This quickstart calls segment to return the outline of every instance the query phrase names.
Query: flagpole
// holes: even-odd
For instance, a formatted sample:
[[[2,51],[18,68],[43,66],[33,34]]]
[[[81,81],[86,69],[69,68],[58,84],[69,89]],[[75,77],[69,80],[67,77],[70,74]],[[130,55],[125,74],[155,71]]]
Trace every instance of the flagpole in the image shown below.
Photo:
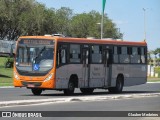
[[[102,0],[102,11],[101,24],[101,39],[103,39],[103,35],[104,31],[103,33],[104,26],[103,28],[104,20],[104,12],[105,8],[106,0]]]
[[[103,39],[103,30],[104,18],[104,13],[102,9],[102,13],[101,24],[101,39]]]
[[[146,10],[147,9],[143,8],[144,14],[144,41],[146,41]]]

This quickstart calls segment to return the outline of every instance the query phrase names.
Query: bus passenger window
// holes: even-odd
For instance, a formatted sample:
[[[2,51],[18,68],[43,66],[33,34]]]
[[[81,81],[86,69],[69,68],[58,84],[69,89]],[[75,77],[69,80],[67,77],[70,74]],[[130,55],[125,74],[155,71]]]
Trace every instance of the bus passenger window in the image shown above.
[[[118,53],[117,48],[117,46],[114,46],[114,50],[113,50],[115,55],[119,54]]]
[[[91,60],[92,58],[92,63],[102,63],[102,51],[101,46],[95,45],[93,45],[92,48],[92,56]]]
[[[120,57],[120,63],[130,63],[130,58],[128,53],[129,53],[128,49],[129,51],[128,47],[121,47],[121,53],[123,54],[119,55]]]
[[[80,51],[80,45],[72,44],[70,46],[70,62],[73,63],[80,63],[80,56],[81,58]]]
[[[61,63],[64,64],[66,63],[66,51],[67,50],[63,49],[61,51]]]
[[[146,55],[145,52],[145,48],[141,48],[141,61],[142,63],[146,63],[146,60],[145,55]]]
[[[133,53],[131,54],[135,55],[138,55],[137,47],[133,47]]]
[[[140,54],[139,56],[140,52],[139,50],[138,52],[138,47],[133,47],[132,49],[131,62],[132,63],[137,63],[135,64],[139,63],[137,64],[141,63]]]
[[[114,52],[113,59],[114,63],[118,63],[119,61],[118,54],[118,50],[117,46],[114,46],[113,50]]]
[[[68,63],[67,62],[67,53],[66,49],[62,48],[59,48],[58,53],[57,65],[64,64]]]

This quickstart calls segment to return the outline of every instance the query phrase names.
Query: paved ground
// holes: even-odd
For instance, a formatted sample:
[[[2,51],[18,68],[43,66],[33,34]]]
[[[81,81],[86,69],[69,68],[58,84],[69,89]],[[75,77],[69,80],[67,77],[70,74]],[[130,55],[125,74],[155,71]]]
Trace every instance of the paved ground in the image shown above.
[[[18,100],[22,100],[39,99],[56,98],[67,98],[71,96],[65,96],[62,91],[58,91],[52,90],[44,91],[41,96],[36,96],[32,95],[31,91],[29,89],[23,88],[0,88],[0,101],[7,101]],[[122,94],[121,95],[131,94],[135,94],[150,93],[160,93],[160,83],[147,83],[147,84],[135,86],[127,87],[125,87]],[[104,90],[98,89],[91,95],[97,96],[100,95],[107,96],[112,95],[108,93],[108,90]],[[80,89],[76,89],[75,94],[73,95],[74,97],[79,96],[83,96],[79,90]],[[84,95],[87,96],[91,96],[89,95]]]
[[[34,112],[43,111],[128,111],[126,114],[134,112],[135,113],[139,111],[160,111],[160,97],[147,97],[145,98],[127,99],[111,100],[101,101],[83,102],[80,101],[76,102],[67,103],[55,104],[50,104],[52,103],[38,105],[24,106],[16,106],[12,107],[0,108],[0,111],[36,111]],[[63,112],[58,112],[58,114],[62,117],[46,118],[37,118],[39,119],[34,118],[34,119],[39,120],[63,120],[61,119],[68,120],[110,120],[116,120],[114,119],[123,120],[159,120],[160,117],[148,117],[150,118],[142,117],[109,117],[111,118],[105,117],[82,117],[63,117],[65,113],[63,115]],[[69,112],[69,115],[72,116],[72,113],[74,112]],[[17,120],[17,118],[13,118],[12,120]],[[90,116],[92,116],[92,113],[90,113]],[[133,112],[128,112],[131,111]]]
[[[55,91],[44,91],[41,96],[36,96],[32,95],[31,91],[27,89],[23,88],[0,88],[0,103],[6,102],[10,102],[14,101],[14,102],[26,100],[30,103],[37,100],[39,101],[46,100],[51,100],[51,101],[38,104],[39,103],[35,104],[19,104],[22,106],[17,106],[13,105],[9,107],[4,107],[3,105],[0,109],[0,111],[4,110],[9,111],[18,111],[51,111],[62,111],[60,110],[67,111],[106,111],[110,110],[117,111],[139,111],[143,110],[148,111],[160,111],[160,83],[147,83],[147,84],[129,87],[125,87],[123,93],[121,94],[109,94],[107,90],[98,90],[100,89],[95,90],[94,94],[90,95],[82,95],[79,90],[80,89],[76,89],[75,94],[76,95],[71,96],[67,96],[63,95],[63,92]],[[102,118],[95,118],[97,117],[91,118],[74,118],[62,117],[64,118],[62,119],[71,120],[92,120],[102,120],[106,120],[106,118],[100,117]],[[147,118],[138,117],[134,118],[129,118],[129,120],[159,120],[159,118]],[[62,118],[38,118],[38,120],[44,119],[44,120],[48,119],[51,120],[56,119],[61,120]],[[128,120],[128,118],[124,118],[118,117],[118,120]],[[107,117],[107,120],[113,120],[116,118],[109,118]],[[55,102],[56,99],[61,101],[61,103]],[[17,118],[13,118],[13,120],[17,120]],[[68,102],[64,101],[67,100]],[[28,119],[27,117],[26,120]]]

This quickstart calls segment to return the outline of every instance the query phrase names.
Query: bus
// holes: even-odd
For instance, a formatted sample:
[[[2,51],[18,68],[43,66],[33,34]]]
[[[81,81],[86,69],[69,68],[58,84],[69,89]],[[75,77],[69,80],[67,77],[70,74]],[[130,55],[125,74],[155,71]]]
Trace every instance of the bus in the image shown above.
[[[147,44],[145,41],[139,42],[124,41],[114,40],[104,40],[81,38],[75,38],[52,36],[22,36],[17,40],[15,56],[14,67],[14,87],[25,87],[31,90],[34,95],[41,95],[42,91],[47,90],[58,90],[63,91],[65,95],[70,95],[74,93],[75,88],[79,88],[83,94],[89,94],[93,93],[94,89],[107,89],[111,93],[121,93],[124,86],[131,86],[136,85],[145,84],[147,79]]]

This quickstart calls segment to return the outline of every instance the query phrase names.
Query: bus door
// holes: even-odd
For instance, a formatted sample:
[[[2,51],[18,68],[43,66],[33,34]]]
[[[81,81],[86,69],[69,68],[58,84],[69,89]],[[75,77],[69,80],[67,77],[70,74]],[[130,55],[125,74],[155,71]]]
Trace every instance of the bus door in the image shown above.
[[[90,51],[89,53],[89,48],[84,48],[83,51],[83,77],[84,83],[84,87],[88,87],[89,85],[89,57]]]
[[[108,57],[110,57],[110,53],[109,49],[106,49],[102,52],[105,52],[102,54],[104,54],[103,58],[104,62],[103,61],[104,65],[104,85],[106,88],[109,84],[109,62],[110,58]]]

